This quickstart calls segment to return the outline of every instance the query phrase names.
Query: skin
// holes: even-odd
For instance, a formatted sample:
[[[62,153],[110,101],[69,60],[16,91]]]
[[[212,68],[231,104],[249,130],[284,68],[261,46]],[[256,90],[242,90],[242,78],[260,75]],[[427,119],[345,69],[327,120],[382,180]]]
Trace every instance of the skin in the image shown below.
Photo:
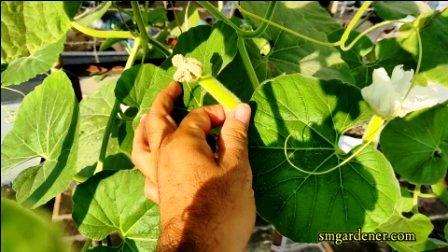
[[[135,133],[132,156],[133,162],[146,178],[145,193],[148,199],[160,205],[161,235],[159,239],[158,251],[244,251],[255,223],[255,208],[254,193],[252,189],[252,174],[248,158],[247,139],[247,130],[250,118],[250,107],[246,104],[241,104],[232,111],[225,111],[221,105],[206,106],[192,111],[177,125],[171,116],[175,100],[181,95],[182,90],[178,83],[172,82],[169,86],[160,92],[156,98],[149,113],[143,117]],[[218,151],[214,153],[205,139],[211,129],[222,126],[218,140]]]

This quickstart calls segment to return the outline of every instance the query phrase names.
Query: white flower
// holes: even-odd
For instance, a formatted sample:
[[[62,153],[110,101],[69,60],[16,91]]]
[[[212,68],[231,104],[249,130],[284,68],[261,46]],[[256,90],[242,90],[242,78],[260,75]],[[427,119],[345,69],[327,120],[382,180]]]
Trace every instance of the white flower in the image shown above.
[[[346,154],[348,154],[351,150],[357,146],[362,144],[363,143],[363,139],[356,138],[344,135],[342,135],[339,139],[338,143],[338,147]]]
[[[361,92],[363,97],[374,111],[378,115],[386,119],[391,119],[398,116],[403,117],[410,112],[430,107],[448,100],[448,89],[445,87],[430,81],[426,86],[419,86],[415,85],[411,87],[411,81],[413,77],[413,70],[408,71],[404,71],[402,65],[400,65],[395,67],[390,78],[384,68],[374,69],[372,77],[372,84],[362,89]]]
[[[198,80],[202,75],[202,64],[197,60],[193,58],[187,58],[180,54],[177,54],[173,56],[172,61],[173,66],[177,67],[177,69],[173,77],[175,81],[182,82],[192,82]]]

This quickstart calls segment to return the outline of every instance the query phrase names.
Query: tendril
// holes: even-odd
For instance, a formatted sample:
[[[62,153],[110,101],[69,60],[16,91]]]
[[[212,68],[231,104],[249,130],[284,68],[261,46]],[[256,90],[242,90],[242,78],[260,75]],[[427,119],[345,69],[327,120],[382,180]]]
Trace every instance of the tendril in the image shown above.
[[[322,175],[327,174],[343,166],[349,162],[354,158],[360,154],[363,150],[375,140],[375,138],[372,138],[366,139],[364,140],[368,140],[359,148],[348,157],[341,162],[327,170],[319,172],[311,171],[307,171],[297,166],[292,162],[288,156],[287,150],[287,146],[289,138],[293,135],[292,134],[291,132],[285,139],[283,148],[286,161],[294,168],[299,171],[308,175]],[[374,130],[374,131],[378,131],[383,127],[379,127]]]

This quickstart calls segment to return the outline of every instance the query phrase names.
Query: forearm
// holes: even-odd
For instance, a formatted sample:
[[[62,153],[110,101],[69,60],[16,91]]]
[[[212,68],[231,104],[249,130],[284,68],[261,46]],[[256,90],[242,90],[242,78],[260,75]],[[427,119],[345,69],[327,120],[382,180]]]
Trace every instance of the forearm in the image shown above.
[[[235,216],[230,213],[243,213],[246,207],[229,197],[229,185],[220,179],[206,184],[199,190],[192,201],[187,203],[188,207],[181,211],[176,203],[168,204],[161,202],[161,235],[159,240],[158,251],[243,251],[248,241],[251,231],[253,227],[240,220],[240,216]]]

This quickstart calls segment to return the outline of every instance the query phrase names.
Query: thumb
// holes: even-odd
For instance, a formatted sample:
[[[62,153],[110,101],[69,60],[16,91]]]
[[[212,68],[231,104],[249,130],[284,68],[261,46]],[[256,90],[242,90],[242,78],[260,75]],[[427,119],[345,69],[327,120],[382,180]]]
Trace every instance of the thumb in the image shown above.
[[[242,160],[248,160],[247,141],[247,132],[250,120],[251,112],[251,107],[247,104],[243,103],[238,105],[235,109],[227,114],[226,119],[222,127],[219,142],[219,152],[220,162],[222,161],[226,163],[231,162],[239,162]]]

